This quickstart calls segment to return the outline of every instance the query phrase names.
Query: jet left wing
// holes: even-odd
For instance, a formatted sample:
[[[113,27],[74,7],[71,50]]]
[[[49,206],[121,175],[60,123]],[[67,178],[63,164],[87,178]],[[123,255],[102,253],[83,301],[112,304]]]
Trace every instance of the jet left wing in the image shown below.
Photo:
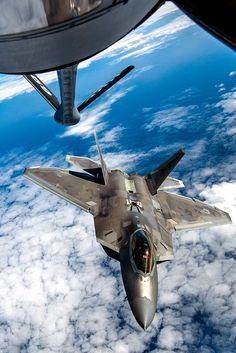
[[[166,227],[176,231],[183,230],[196,229],[225,224],[231,223],[231,220],[229,214],[215,207],[195,199],[189,198],[174,194],[160,191],[155,197],[154,195],[154,200],[158,202],[160,206],[161,211],[164,216],[166,220]]]
[[[72,172],[72,171],[55,168],[46,168],[34,167],[25,169],[24,176],[39,185],[73,204],[90,213],[94,215],[98,213],[100,201],[100,196],[107,192],[107,187],[106,187],[95,182],[96,178],[89,174],[85,173]]]

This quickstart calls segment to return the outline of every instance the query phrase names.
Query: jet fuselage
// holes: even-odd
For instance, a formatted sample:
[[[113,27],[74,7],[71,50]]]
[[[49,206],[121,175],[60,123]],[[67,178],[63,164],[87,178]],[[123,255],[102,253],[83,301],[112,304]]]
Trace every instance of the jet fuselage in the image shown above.
[[[107,195],[102,195],[100,209],[94,219],[97,239],[103,246],[107,241],[107,237],[111,241],[113,236],[115,245],[119,250],[121,269],[124,285],[129,303],[132,311],[137,321],[143,328],[147,328],[152,321],[155,314],[157,303],[157,261],[155,248],[156,238],[162,239],[159,233],[152,198],[149,192],[145,178],[138,174],[128,175],[118,170],[114,170],[109,173],[109,181],[107,186],[110,190]]]

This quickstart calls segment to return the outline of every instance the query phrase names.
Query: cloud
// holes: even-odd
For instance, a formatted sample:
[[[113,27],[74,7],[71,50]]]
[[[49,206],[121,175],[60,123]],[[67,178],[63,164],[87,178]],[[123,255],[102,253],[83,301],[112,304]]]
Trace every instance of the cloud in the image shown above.
[[[159,344],[162,349],[178,349],[182,352],[194,351],[194,347],[203,346],[206,352],[228,349],[231,353],[235,336],[234,330],[229,329],[232,323],[232,317],[231,313],[235,311],[235,304],[232,300],[234,293],[234,280],[228,274],[234,271],[233,255],[235,240],[236,225],[223,226],[201,231],[183,232],[175,235],[175,260],[166,267],[159,266],[160,281],[159,308],[163,312],[162,327]],[[235,182],[233,183],[222,183],[214,185],[205,190],[204,195],[207,202],[214,204],[218,202],[220,193],[220,208],[235,212],[235,204],[233,197],[229,200],[229,193],[234,194]],[[226,333],[228,342],[222,339]]]
[[[186,106],[180,107],[182,106],[164,109],[153,114],[152,117],[148,123],[144,125],[145,129],[149,130],[150,131],[158,127],[162,129],[168,129],[170,128],[181,129],[187,125],[189,120],[192,119],[192,115],[194,111],[197,107],[193,105],[188,105],[190,106]]]
[[[0,79],[0,102],[9,99],[11,99],[18,95],[31,92],[34,90],[32,86],[21,76],[15,75],[9,75],[5,76],[1,76]],[[48,84],[56,80],[57,74],[56,76],[56,72],[48,72],[50,73],[46,73],[38,75],[41,80],[46,84]]]
[[[149,113],[152,109],[152,107],[144,107],[142,110],[143,113]]]
[[[118,62],[124,59],[120,57],[128,50],[133,50],[139,46],[144,45],[148,45],[149,40],[147,33],[153,33],[153,26],[158,26],[158,22],[164,18],[168,15],[173,14],[177,12],[177,16],[179,15],[178,10],[176,6],[169,2],[170,3],[166,3],[157,11],[146,21],[142,25],[120,40],[105,50],[101,52],[95,56],[79,64],[81,68],[87,68],[93,63],[99,60],[105,59],[108,57],[117,57]],[[142,42],[138,43],[138,41],[143,37]],[[175,22],[172,24],[175,25]],[[161,37],[161,31],[160,34]]]
[[[26,93],[27,93],[33,90],[32,86],[22,77],[16,76],[3,76],[1,77],[0,78],[0,101],[7,100],[5,99],[10,99],[19,94]]]
[[[107,149],[112,147],[116,148],[118,147],[118,143],[122,134],[123,130],[124,132],[124,127],[120,126],[122,125],[117,125],[119,126],[116,126],[110,130],[106,131],[103,137],[99,137],[99,143],[102,148],[104,148],[103,147]],[[96,150],[96,146],[95,145],[91,147],[89,151],[93,151]]]
[[[162,145],[159,147],[152,148],[153,155],[161,153],[165,155],[164,159],[168,157],[166,150],[168,153],[181,148],[185,149],[186,156],[182,159],[175,172],[176,178],[183,178],[184,183],[192,188],[188,191],[191,197],[203,190],[204,184],[211,185],[217,181],[227,181],[235,179],[235,147],[236,143],[235,126],[235,110],[234,106],[235,94],[235,88],[225,93],[217,95],[214,100],[210,100],[201,101],[199,105],[184,105],[185,101],[181,99],[181,94],[177,93],[179,100],[172,96],[172,101],[177,102],[173,104],[161,106],[158,111],[152,110],[148,113],[144,127],[150,134],[154,133],[158,133],[158,140]],[[188,97],[187,102],[194,99],[195,92],[192,98]],[[166,146],[166,141],[170,142]],[[167,150],[162,148],[167,146]]]
[[[236,134],[236,127],[234,127],[230,128],[227,132],[227,135],[231,136],[235,136]]]
[[[117,126],[108,131],[106,133],[101,141],[103,143],[107,144],[116,142],[119,138],[121,134],[124,129],[120,126]]]
[[[178,8],[171,2],[167,2],[159,8],[146,22],[144,22],[142,26],[143,28],[148,27],[160,20],[164,18],[168,15],[172,14],[178,11]]]
[[[108,167],[111,169],[119,169],[125,171],[125,172],[132,171],[136,164],[143,158],[148,154],[144,152],[139,153],[135,152],[132,152],[128,150],[125,150],[121,152],[106,153],[104,154],[104,158]]]
[[[230,77],[236,76],[236,71],[231,71],[229,74]]]
[[[183,15],[181,15],[174,19],[170,22],[168,24],[157,27],[150,28],[147,26],[143,28],[141,27],[113,45],[97,56],[96,59],[101,59],[108,55],[111,57],[117,57],[116,61],[118,62],[132,57],[137,57],[149,54],[156,50],[156,48],[165,45],[170,41],[176,38],[177,33],[190,27],[194,25],[194,24],[190,19]]]
[[[102,148],[103,157],[109,170],[119,169],[125,172],[133,172],[137,164],[143,159],[151,155],[154,151],[143,152],[135,151],[135,152],[128,149],[119,151],[120,147],[120,143],[119,143],[118,139],[120,135],[124,128],[118,126],[108,131],[102,138],[100,133],[98,137],[99,139],[99,143]],[[90,159],[97,160],[98,158],[96,145],[92,145],[89,150],[92,154],[90,155]],[[107,152],[112,148],[112,152]],[[114,148],[118,150],[114,152]]]
[[[236,113],[236,92],[234,88],[231,92],[228,92],[222,95],[222,99],[216,105],[216,107],[220,107],[222,108],[224,113],[227,114],[233,114],[235,117]]]
[[[233,182],[222,182],[224,183],[214,185],[210,187],[209,186],[204,189],[200,194],[201,198],[203,196],[204,198],[208,200],[208,202],[214,204],[215,206],[220,208],[225,202],[225,210],[231,215],[233,223],[236,224],[236,215],[234,211],[235,205],[234,206],[236,191],[236,182],[232,181]],[[230,205],[230,209],[228,205]]]
[[[178,349],[182,347],[183,343],[183,336],[182,332],[179,331],[174,329],[173,326],[167,326],[163,328],[160,334],[159,341],[160,346],[161,348],[174,349]]]
[[[218,93],[220,93],[224,91],[225,91],[224,83],[221,83],[214,86],[218,89]]]
[[[99,131],[104,128],[104,123],[102,122],[102,118],[107,115],[108,115],[111,109],[112,105],[116,103],[120,99],[127,95],[132,89],[132,87],[125,89],[119,89],[116,93],[112,94],[106,94],[106,101],[96,105],[95,107],[87,109],[82,115],[80,123],[67,129],[60,137],[77,136],[82,136],[83,138],[87,138],[93,134],[94,127],[96,126],[96,130]]]

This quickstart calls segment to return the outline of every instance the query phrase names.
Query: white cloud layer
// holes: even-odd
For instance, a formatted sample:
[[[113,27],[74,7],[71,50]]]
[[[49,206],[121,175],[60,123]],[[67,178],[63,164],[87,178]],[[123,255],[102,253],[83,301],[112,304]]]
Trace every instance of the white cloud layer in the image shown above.
[[[90,59],[86,62],[86,66],[89,66],[92,62],[110,57],[114,58],[116,62],[122,61],[128,58],[133,58],[149,54],[153,52],[159,47],[163,47],[176,38],[180,31],[182,31],[194,25],[194,22],[187,17],[183,15],[179,15],[167,24],[158,27],[158,22],[160,19],[159,15],[154,16],[148,21],[143,25],[122,39],[94,57]],[[166,15],[168,13],[175,12],[177,8],[173,7],[166,11]],[[152,25],[156,22],[156,27]]]
[[[225,93],[222,97],[222,100],[215,106],[223,108],[223,112],[226,114],[233,114],[235,118],[236,114],[236,89],[230,92]]]
[[[225,203],[225,209],[231,216],[232,220],[236,225],[236,214],[234,210],[236,198],[236,182],[231,181],[233,182],[230,183],[226,182],[222,182],[222,183],[218,185],[214,185],[211,187],[206,187],[204,191],[201,192],[200,196],[202,196],[207,199],[209,203],[213,203],[217,207],[222,207],[222,203]],[[227,207],[227,205],[231,205],[231,208]]]
[[[191,121],[192,117],[192,114],[196,106],[192,105],[188,106],[185,106],[181,107],[181,106],[164,109],[153,114],[150,120],[144,127],[149,131],[150,131],[156,128],[156,127],[160,127],[162,130],[165,129],[173,128],[177,129],[181,129],[187,125],[190,119]]]
[[[231,71],[229,74],[230,77],[236,76],[236,71]]]
[[[34,90],[32,86],[21,76],[15,75],[8,76],[10,75],[6,76],[1,76],[0,79],[0,102],[9,99],[11,99],[16,96],[25,93],[29,93],[33,91]],[[56,72],[48,72],[50,73],[46,73],[38,75],[42,81],[46,84],[48,84],[56,80],[57,76]]]
[[[82,115],[80,123],[67,129],[60,137],[77,136],[81,136],[86,138],[92,135],[95,125],[97,131],[104,129],[104,122],[102,122],[102,118],[106,116],[110,111],[112,107],[116,102],[127,94],[132,90],[132,87],[124,89],[118,90],[115,94],[108,94],[106,101],[96,105],[92,108],[88,108]]]

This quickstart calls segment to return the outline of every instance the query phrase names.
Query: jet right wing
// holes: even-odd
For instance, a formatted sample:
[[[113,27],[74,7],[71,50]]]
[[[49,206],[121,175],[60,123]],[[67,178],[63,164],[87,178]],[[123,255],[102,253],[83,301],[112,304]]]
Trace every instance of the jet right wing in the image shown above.
[[[98,184],[95,182],[96,178],[88,174],[84,173],[72,172],[72,171],[55,168],[46,168],[34,167],[25,169],[24,176],[42,187],[55,194],[86,211],[94,215],[96,215],[99,209],[100,201],[100,196],[107,192],[107,187],[103,185]]]
[[[189,198],[174,194],[162,191],[160,191],[155,197],[154,195],[154,200],[158,202],[160,206],[161,211],[166,221],[166,228],[170,230],[176,230],[174,231],[184,230],[204,228],[216,225],[220,225],[224,224],[231,223],[231,220],[229,214],[213,206],[207,204],[198,200]]]

